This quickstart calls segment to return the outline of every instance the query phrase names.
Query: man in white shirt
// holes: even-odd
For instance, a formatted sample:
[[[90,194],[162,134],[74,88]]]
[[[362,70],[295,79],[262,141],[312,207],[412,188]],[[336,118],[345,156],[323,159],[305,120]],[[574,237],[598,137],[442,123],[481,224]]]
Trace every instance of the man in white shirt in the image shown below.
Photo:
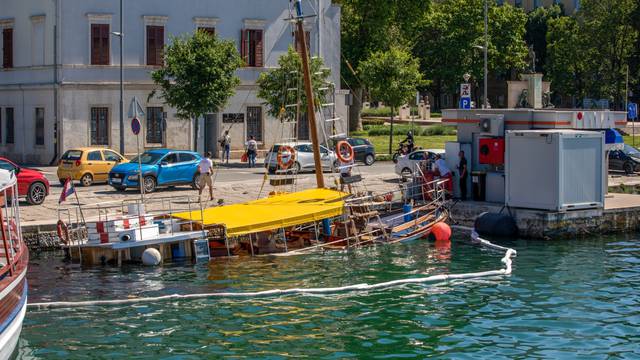
[[[445,160],[438,154],[436,157],[435,165],[440,175],[440,177],[445,177],[452,173],[451,172],[451,171],[448,167]]]
[[[200,198],[205,186],[209,187],[210,200],[213,200],[213,184],[212,179],[213,167],[213,163],[211,159],[211,153],[207,152],[200,162],[198,168],[200,173],[199,186],[199,196]]]
[[[254,136],[249,136],[249,140],[246,143],[247,152],[249,167],[251,168],[255,167],[257,152],[258,145],[256,140],[255,140]]]

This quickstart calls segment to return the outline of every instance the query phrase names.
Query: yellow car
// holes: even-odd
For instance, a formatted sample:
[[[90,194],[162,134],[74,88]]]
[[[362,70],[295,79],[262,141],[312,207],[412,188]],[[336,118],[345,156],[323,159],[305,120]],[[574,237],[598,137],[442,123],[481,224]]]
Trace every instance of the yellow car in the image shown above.
[[[89,186],[96,182],[107,182],[109,173],[113,166],[128,161],[124,156],[110,149],[85,147],[87,148],[76,148],[66,151],[61,158],[58,165],[57,174],[60,183],[63,184],[69,178],[80,181],[81,185],[85,186]]]

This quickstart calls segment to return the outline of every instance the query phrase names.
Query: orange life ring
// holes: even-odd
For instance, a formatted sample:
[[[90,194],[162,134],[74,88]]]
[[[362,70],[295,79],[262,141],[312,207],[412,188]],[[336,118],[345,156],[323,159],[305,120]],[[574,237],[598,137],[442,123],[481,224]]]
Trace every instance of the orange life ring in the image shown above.
[[[294,163],[296,159],[296,153],[294,148],[290,146],[286,145],[279,147],[277,155],[277,163],[280,168],[280,169],[285,170],[291,167]],[[285,162],[283,162],[283,155],[284,153],[290,153],[289,160]]]
[[[57,232],[58,236],[62,242],[66,245],[68,245],[69,241],[69,234],[68,229],[66,225],[62,220],[58,220],[56,228],[57,228]]]
[[[348,163],[352,161],[354,157],[354,152],[353,147],[346,141],[342,140],[337,143],[336,148],[336,155],[340,161],[344,163]],[[347,152],[347,156],[343,156],[343,151]]]

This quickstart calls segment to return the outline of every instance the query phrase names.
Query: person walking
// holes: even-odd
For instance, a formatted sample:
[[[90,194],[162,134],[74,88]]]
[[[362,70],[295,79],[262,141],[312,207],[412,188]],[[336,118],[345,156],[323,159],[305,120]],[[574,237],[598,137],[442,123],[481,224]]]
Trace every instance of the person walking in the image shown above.
[[[251,168],[255,167],[257,154],[257,149],[258,145],[256,140],[255,140],[254,136],[250,135],[248,140],[246,144],[248,159],[249,167]]]
[[[467,197],[467,185],[468,169],[467,162],[464,151],[460,151],[458,155],[459,157],[458,171],[459,175],[460,198],[463,202]]]
[[[223,154],[221,159],[223,160],[227,159],[226,160],[227,165],[229,163],[231,139],[229,134],[229,130],[225,130],[219,141],[220,144],[223,149]]]
[[[198,168],[200,173],[199,186],[199,196],[201,201],[201,195],[204,190],[205,186],[209,187],[210,200],[213,201],[213,182],[212,178],[213,168],[213,163],[211,159],[212,155],[210,152],[206,152],[200,162]]]

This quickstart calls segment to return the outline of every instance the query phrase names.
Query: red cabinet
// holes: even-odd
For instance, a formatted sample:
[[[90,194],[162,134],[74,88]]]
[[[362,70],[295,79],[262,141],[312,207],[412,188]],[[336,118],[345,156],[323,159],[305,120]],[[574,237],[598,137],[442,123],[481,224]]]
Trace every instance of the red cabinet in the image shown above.
[[[503,165],[505,157],[505,138],[483,138],[479,140],[479,164],[499,165]]]

